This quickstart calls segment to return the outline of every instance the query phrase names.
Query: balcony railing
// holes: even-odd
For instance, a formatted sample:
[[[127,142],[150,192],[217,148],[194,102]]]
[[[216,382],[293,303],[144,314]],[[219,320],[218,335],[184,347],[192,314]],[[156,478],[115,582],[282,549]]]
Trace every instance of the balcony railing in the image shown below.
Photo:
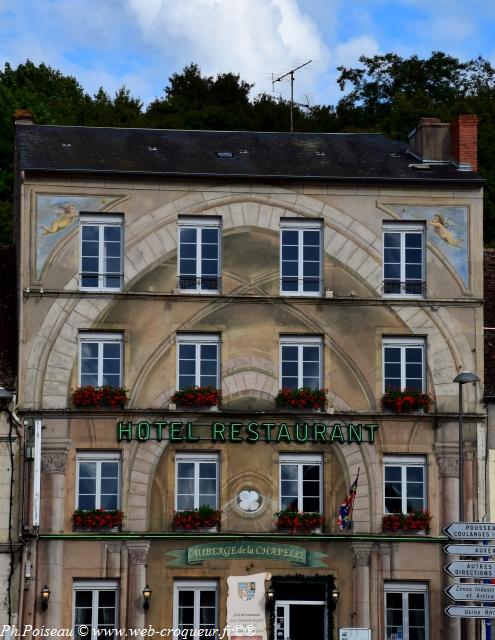
[[[203,276],[183,275],[179,275],[178,280],[178,288],[183,291],[206,291],[217,292],[220,290],[221,280],[220,276]]]
[[[415,280],[402,281],[396,280],[383,280],[383,292],[385,295],[412,296],[425,297],[426,291],[426,282]]]
[[[285,276],[280,279],[281,291],[286,294],[294,293],[295,295],[300,294],[321,295],[322,291],[323,280],[321,278],[289,276]]]

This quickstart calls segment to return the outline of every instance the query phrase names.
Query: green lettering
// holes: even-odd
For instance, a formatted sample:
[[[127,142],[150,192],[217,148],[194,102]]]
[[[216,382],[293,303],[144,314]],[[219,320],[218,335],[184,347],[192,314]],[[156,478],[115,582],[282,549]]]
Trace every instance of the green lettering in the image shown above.
[[[288,429],[287,425],[285,423],[281,423],[279,426],[277,438],[277,442],[278,442],[282,440],[291,441],[291,438]]]
[[[151,426],[149,422],[145,421],[140,421],[136,426],[136,433],[138,441],[145,441],[149,440],[150,436],[150,432]]]
[[[368,430],[368,441],[372,444],[374,443],[375,439],[375,431],[379,428],[379,424],[366,424],[364,428]]]
[[[156,440],[161,442],[162,438],[162,432],[167,423],[165,422],[157,422],[153,423],[155,427],[157,432],[157,435]]]
[[[117,440],[121,442],[124,438],[131,442],[132,438],[132,422],[125,423],[118,422],[117,427]]]
[[[327,438],[327,428],[325,424],[321,423],[315,423],[313,426],[313,439],[316,443],[316,441],[321,441],[326,442]]]
[[[332,431],[330,437],[330,442],[333,442],[332,443],[336,440],[341,441],[339,442],[344,443],[344,436],[342,430],[342,428],[340,424],[334,424],[332,428]]]
[[[265,439],[266,443],[271,441],[271,430],[275,425],[275,423],[263,423],[261,426],[265,428]]]
[[[211,425],[211,438],[212,442],[220,441],[225,443],[225,430],[226,428],[224,423],[216,422]]]
[[[308,425],[309,424],[305,423],[301,426],[299,423],[296,423],[295,428],[295,438],[297,442],[306,442],[308,439]],[[300,431],[301,427],[302,426],[303,431],[302,432]]]
[[[183,439],[180,434],[180,430],[182,426],[183,422],[172,422],[168,424],[169,438],[169,442],[181,442]]]
[[[231,423],[230,426],[229,440],[233,442],[242,442],[242,437],[238,434],[240,434],[240,430],[242,426],[242,423]]]
[[[247,433],[248,431],[247,441],[251,442],[255,442],[259,440],[258,424],[256,423],[249,423],[247,426]]]
[[[362,443],[362,425],[360,424],[354,425],[349,423],[348,428],[348,441],[349,443],[353,442]]]
[[[184,440],[192,442],[196,442],[200,440],[200,438],[198,437],[194,437],[193,434],[193,426],[191,422],[188,422],[186,426],[186,434]]]

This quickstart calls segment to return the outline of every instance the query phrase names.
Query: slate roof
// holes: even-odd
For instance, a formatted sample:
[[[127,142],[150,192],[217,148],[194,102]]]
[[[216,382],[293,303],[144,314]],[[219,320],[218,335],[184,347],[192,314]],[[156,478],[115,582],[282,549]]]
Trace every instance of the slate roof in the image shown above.
[[[473,172],[458,171],[453,164],[432,164],[419,169],[412,166],[422,163],[408,153],[406,144],[388,139],[380,134],[334,134],[205,131],[80,127],[24,124],[16,126],[16,150],[20,170],[72,174],[105,174],[159,177],[213,177],[237,179],[358,181],[371,182],[432,182],[464,184],[482,184],[481,178]],[[233,153],[233,157],[225,159],[218,156],[222,152]]]

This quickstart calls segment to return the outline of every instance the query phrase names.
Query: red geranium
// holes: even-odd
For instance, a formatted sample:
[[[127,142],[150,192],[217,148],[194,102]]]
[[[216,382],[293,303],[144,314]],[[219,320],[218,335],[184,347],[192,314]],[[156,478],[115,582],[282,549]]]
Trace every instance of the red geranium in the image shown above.
[[[107,528],[121,528],[123,517],[123,512],[118,510],[106,510],[99,508],[100,509],[87,510],[79,509],[75,511],[72,517],[73,524],[75,528],[96,528],[100,529]]]
[[[326,399],[327,389],[313,389],[304,387],[299,389],[280,389],[276,397],[276,403],[277,407],[282,408],[287,407],[291,408],[310,409],[319,409],[324,410],[326,403]]]
[[[123,408],[128,401],[127,392],[126,388],[106,385],[100,387],[91,385],[87,385],[75,389],[72,394],[72,400],[74,405],[78,408],[118,407]]]
[[[203,387],[195,386],[176,391],[174,395],[172,396],[171,401],[181,406],[202,407],[218,406],[221,401],[221,391],[209,385]]]

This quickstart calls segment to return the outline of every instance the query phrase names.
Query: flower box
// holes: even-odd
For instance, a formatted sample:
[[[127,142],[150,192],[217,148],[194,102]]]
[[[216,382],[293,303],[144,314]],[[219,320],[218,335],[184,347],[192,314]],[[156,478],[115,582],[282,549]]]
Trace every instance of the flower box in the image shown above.
[[[323,524],[323,516],[318,512],[305,512],[289,509],[285,509],[274,514],[276,528],[280,531],[286,531],[292,534],[306,534],[313,533],[322,528]]]
[[[382,407],[386,409],[391,409],[397,413],[403,413],[419,411],[427,411],[432,403],[432,398],[430,394],[424,393],[417,390],[399,390],[389,389],[382,398]]]
[[[275,399],[277,408],[305,410],[324,410],[326,405],[327,397],[327,389],[313,389],[304,387],[297,389],[280,389]]]
[[[127,390],[121,387],[115,387],[107,385],[99,387],[97,386],[88,385],[74,389],[72,395],[72,402],[76,408],[123,408],[128,401]]]
[[[192,531],[201,531],[214,532],[219,530],[221,526],[221,511],[214,509],[208,505],[204,505],[196,509],[181,511],[175,511],[172,524],[175,530]]]
[[[382,521],[382,528],[384,532],[416,533],[421,532],[429,533],[432,516],[429,512],[424,510],[422,511],[413,511],[406,514],[398,513],[384,515]]]
[[[203,408],[218,407],[221,401],[221,391],[211,386],[207,386],[203,387],[188,387],[182,390],[177,390],[170,401],[180,407],[199,407]]]
[[[121,529],[123,518],[123,512],[118,510],[108,510],[98,509],[88,510],[78,509],[73,513],[72,520],[74,529],[84,529],[92,531],[97,530],[106,530],[113,529],[117,531]]]

